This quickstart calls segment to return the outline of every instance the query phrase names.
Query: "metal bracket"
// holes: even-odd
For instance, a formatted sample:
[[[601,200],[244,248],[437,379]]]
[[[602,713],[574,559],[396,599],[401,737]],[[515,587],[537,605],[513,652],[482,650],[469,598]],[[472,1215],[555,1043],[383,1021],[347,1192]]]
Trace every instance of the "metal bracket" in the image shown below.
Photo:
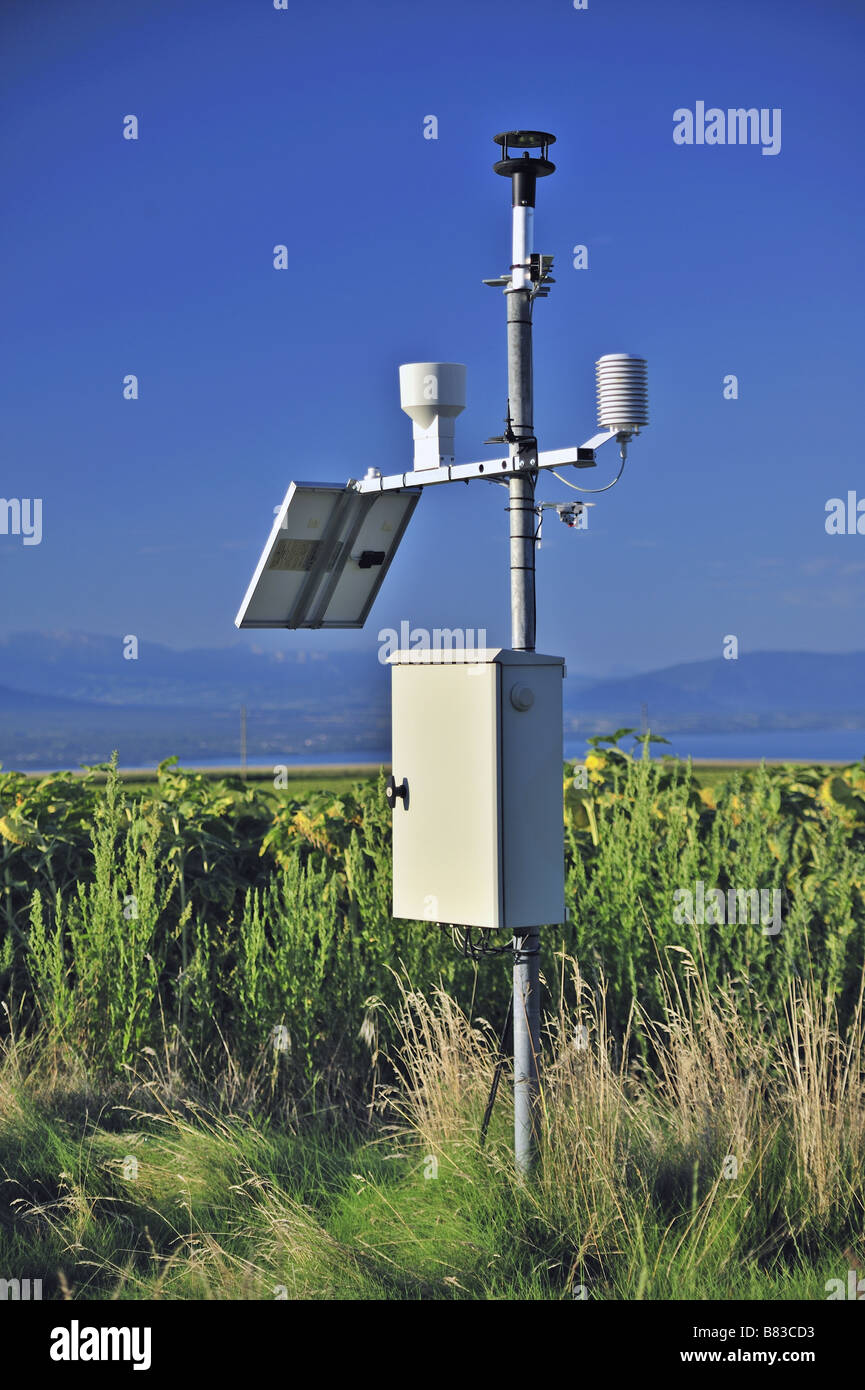
[[[604,431],[592,437],[584,445],[549,451],[540,451],[522,459],[510,457],[416,471],[408,471],[400,474],[351,480],[350,485],[359,493],[380,492],[435,485],[458,481],[467,482],[479,478],[491,481],[530,470],[540,470],[565,467],[588,468],[596,466],[595,451],[605,443],[616,437],[616,431]]]

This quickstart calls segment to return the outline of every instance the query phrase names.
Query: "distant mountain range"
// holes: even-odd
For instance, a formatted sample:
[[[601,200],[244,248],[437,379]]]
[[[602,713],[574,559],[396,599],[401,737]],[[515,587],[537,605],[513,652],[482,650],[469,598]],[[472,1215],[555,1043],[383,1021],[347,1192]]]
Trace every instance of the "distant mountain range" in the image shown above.
[[[106,760],[117,747],[122,766],[147,765],[175,752],[184,761],[219,758],[231,763],[239,758],[240,706],[247,706],[249,761],[263,762],[342,755],[356,759],[390,744],[388,672],[373,652],[264,652],[241,642],[227,648],[178,650],[142,642],[137,660],[124,660],[121,639],[77,633],[22,633],[0,640],[0,762],[5,767],[59,767]],[[565,685],[565,728],[569,736],[611,732],[614,727],[647,725],[658,734],[780,729],[865,729],[865,652],[838,654],[764,652],[683,664],[640,675],[598,681],[572,673]]]
[[[154,643],[140,643],[137,659],[125,659],[121,639],[81,633],[22,633],[0,640],[0,762],[6,767],[60,767],[107,760],[116,747],[122,766],[147,765],[174,753],[188,763],[202,758],[236,762],[240,755],[240,708],[248,707],[248,760],[273,763],[303,757],[312,762],[330,753],[356,757],[389,744],[388,674],[372,654],[348,652],[260,651],[242,641],[228,648],[176,650]]]
[[[240,641],[226,648],[175,650],[157,643],[141,642],[136,659],[125,659],[121,638],[62,632],[57,634],[21,633],[0,640],[0,684],[14,690],[101,704],[139,706],[191,706],[222,711],[244,703],[281,710],[335,696],[352,706],[364,703],[385,684],[383,668],[369,652],[306,652],[300,649],[266,652]]]
[[[838,654],[759,652],[746,654],[735,660],[715,659],[677,665],[659,671],[592,683],[575,699],[566,697],[567,722],[573,731],[599,722],[638,723],[644,706],[649,725],[656,732],[713,732],[760,728],[865,729],[865,652]]]

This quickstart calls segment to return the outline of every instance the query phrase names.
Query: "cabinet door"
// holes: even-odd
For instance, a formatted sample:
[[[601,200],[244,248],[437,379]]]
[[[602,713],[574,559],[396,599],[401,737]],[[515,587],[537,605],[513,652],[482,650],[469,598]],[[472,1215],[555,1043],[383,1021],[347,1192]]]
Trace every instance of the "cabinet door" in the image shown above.
[[[498,667],[492,663],[456,665],[400,665],[393,667],[393,773],[397,783],[407,782],[407,801],[397,800],[393,810],[394,916],[405,918],[484,927],[500,926],[501,885],[498,696]]]

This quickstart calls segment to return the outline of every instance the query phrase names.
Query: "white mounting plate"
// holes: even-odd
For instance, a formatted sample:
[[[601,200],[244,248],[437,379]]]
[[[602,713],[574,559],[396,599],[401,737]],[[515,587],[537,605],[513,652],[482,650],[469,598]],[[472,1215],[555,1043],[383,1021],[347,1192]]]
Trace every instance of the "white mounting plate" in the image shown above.
[[[239,628],[362,628],[419,498],[421,489],[362,494],[350,485],[291,482],[234,623]]]

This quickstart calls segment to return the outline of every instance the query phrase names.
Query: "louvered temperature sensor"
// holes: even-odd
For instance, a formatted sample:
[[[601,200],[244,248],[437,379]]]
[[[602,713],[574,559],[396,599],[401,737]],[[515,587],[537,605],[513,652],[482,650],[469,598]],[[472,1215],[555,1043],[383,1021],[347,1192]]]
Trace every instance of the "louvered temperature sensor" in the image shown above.
[[[597,403],[598,407],[597,421],[600,428],[631,436],[649,423],[648,404],[647,363],[643,357],[620,353],[603,355],[596,364]]]

